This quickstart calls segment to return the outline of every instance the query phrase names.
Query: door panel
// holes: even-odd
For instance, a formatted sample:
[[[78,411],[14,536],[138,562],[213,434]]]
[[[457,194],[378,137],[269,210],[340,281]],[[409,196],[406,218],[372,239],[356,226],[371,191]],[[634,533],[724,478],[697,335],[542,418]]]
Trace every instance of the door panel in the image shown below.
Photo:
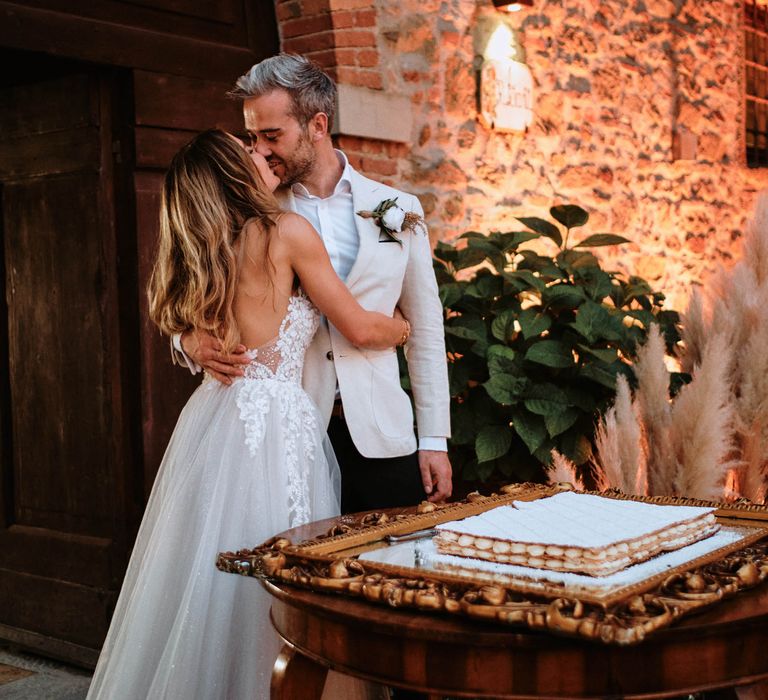
[[[118,252],[127,248],[116,240],[115,211],[122,195],[116,185],[123,158],[112,158],[124,150],[117,141],[125,91],[130,87],[120,73],[83,65],[61,64],[50,58],[52,70],[16,77],[16,84],[0,86],[0,180],[2,208],[0,252],[4,302],[0,307],[0,466],[2,490],[0,528],[0,598],[13,604],[0,606],[0,636],[87,664],[94,662],[107,628],[127,557],[128,531],[141,504],[141,488],[136,488],[130,474],[141,472],[125,436],[138,434],[138,387],[122,387],[125,370],[120,338],[136,337],[135,313],[120,313],[121,298],[135,299],[136,289],[122,290]]]
[[[94,202],[98,200],[98,171],[86,169],[58,177],[35,178],[4,188],[10,370],[13,458],[15,478],[14,515],[15,523],[94,535],[109,534],[112,504],[108,495],[110,414],[108,378],[105,371],[107,331],[101,309],[105,302],[104,261],[101,254],[100,217]]]

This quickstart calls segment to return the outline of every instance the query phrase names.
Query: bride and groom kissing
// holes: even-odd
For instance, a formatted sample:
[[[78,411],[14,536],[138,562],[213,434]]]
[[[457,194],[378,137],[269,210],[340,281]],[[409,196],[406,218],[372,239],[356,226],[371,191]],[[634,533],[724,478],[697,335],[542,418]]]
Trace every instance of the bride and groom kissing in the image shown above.
[[[450,429],[448,384],[441,309],[421,207],[416,197],[361,176],[332,144],[330,136],[337,91],[331,77],[302,57],[282,54],[260,62],[238,80],[234,95],[243,101],[246,141],[214,129],[197,136],[175,156],[164,182],[157,258],[149,288],[150,318],[172,339],[175,359],[195,372],[205,368],[205,378],[183,409],[154,484],[88,698],[267,698],[279,642],[268,621],[268,595],[251,581],[215,570],[216,553],[255,545],[293,526],[347,512],[443,500],[451,494],[451,469],[445,448]],[[412,404],[401,388],[396,348],[405,345],[418,437],[414,433]],[[361,697],[371,689],[349,682],[338,697]]]

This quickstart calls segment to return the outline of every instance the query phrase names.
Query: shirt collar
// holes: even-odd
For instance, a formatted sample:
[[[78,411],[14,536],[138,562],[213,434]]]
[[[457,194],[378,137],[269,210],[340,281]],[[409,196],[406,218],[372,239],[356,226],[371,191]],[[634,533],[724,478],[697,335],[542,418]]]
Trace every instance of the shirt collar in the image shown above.
[[[335,187],[331,197],[344,193],[351,193],[351,177],[352,169],[346,156],[341,150],[334,149],[335,153],[342,168],[342,173],[340,178]],[[311,194],[302,183],[294,183],[291,187],[291,191],[298,196],[311,199],[320,199]]]

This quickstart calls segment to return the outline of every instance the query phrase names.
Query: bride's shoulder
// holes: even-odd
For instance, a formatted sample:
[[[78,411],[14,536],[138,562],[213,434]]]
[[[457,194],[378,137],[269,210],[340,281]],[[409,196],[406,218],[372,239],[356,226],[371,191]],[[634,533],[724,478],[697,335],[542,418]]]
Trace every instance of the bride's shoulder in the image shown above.
[[[285,212],[281,214],[276,226],[276,236],[281,242],[290,246],[303,245],[310,245],[317,241],[321,240],[319,234],[308,220],[299,214],[292,212]]]

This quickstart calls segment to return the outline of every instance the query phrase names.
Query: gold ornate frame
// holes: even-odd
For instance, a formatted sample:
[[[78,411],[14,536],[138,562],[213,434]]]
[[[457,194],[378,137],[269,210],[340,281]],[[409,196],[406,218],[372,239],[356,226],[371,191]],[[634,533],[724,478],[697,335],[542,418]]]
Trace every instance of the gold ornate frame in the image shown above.
[[[535,500],[573,487],[567,484],[556,485],[516,484],[501,488],[502,493],[489,496],[471,495],[466,501],[442,506],[423,503],[416,513],[393,517],[377,512],[356,519],[342,518],[326,535],[296,544],[277,537],[254,549],[220,553],[216,566],[223,571],[286,583],[318,591],[359,597],[370,602],[428,612],[458,614],[621,645],[634,644],[686,614],[717,602],[768,579],[768,507],[749,503],[717,504],[699,500],[663,497],[648,498],[628,496],[615,491],[599,495],[666,505],[691,505],[715,507],[719,522],[745,528],[745,535],[739,542],[632,585],[597,596],[552,585],[530,589],[524,582],[499,584],[485,579],[357,559],[361,553],[386,545],[386,536],[406,535],[518,500]]]

